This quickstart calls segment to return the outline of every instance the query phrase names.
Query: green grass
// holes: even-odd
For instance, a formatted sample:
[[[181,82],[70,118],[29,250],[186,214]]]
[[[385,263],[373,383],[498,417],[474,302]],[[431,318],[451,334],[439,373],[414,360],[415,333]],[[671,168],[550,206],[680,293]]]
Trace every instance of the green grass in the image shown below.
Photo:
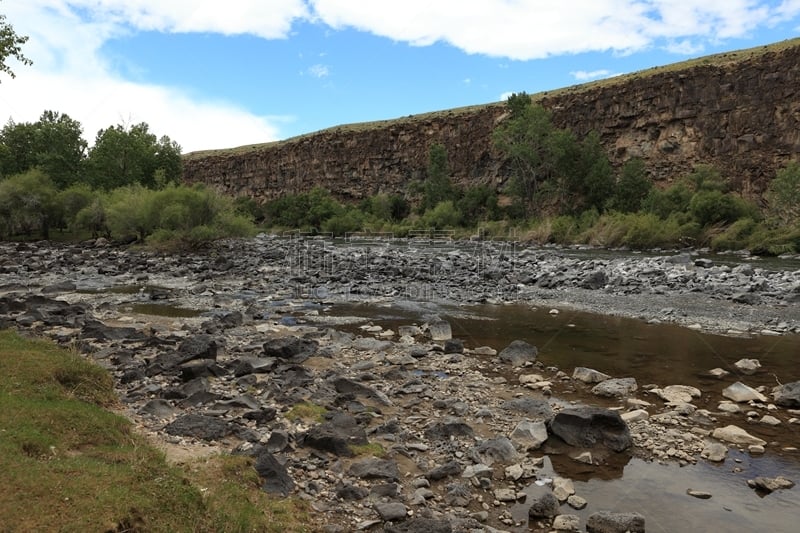
[[[308,402],[300,402],[300,403],[293,405],[289,411],[285,415],[287,419],[292,421],[299,420],[322,422],[323,421],[323,417],[327,411],[324,407]]]
[[[378,443],[368,443],[361,445],[350,445],[349,447],[352,452],[357,456],[366,456],[383,457],[386,455],[386,451],[382,445]]]
[[[312,531],[304,505],[292,499],[275,499],[259,490],[258,477],[248,459],[219,456],[182,468],[168,464],[162,452],[149,445],[143,437],[134,432],[129,420],[103,409],[117,404],[112,381],[105,371],[74,354],[45,341],[26,339],[11,331],[0,331],[0,522],[1,531],[128,531],[179,532]]]

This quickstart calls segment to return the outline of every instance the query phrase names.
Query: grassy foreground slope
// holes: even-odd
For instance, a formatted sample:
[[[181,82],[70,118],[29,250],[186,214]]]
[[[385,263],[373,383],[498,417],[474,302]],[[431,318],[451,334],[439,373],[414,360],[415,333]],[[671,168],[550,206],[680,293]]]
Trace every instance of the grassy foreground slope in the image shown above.
[[[111,377],[105,370],[49,342],[26,339],[8,330],[0,332],[0,486],[0,532],[56,531],[161,532],[243,532],[247,531],[288,532],[312,531],[301,503],[291,500],[277,500],[260,491],[258,477],[247,457],[217,456],[182,467],[168,465],[163,454],[134,432],[130,421],[107,410],[117,402]]]

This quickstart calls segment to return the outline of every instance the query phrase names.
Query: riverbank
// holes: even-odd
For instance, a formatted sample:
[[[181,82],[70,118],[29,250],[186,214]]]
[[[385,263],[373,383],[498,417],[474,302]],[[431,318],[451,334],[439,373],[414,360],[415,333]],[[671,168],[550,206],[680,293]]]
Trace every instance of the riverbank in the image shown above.
[[[203,254],[174,256],[103,246],[3,245],[0,263],[0,327],[13,327],[75,346],[113,374],[129,417],[179,455],[224,451],[251,455],[267,491],[296,495],[310,502],[319,530],[452,531],[546,531],[554,527],[554,515],[572,515],[582,528],[602,511],[639,513],[658,529],[700,528],[711,520],[726,531],[792,530],[782,509],[800,506],[796,490],[779,489],[763,500],[746,482],[757,477],[797,479],[800,468],[793,436],[800,412],[776,403],[769,379],[783,367],[767,362],[752,375],[727,362],[719,364],[730,374],[705,378],[700,386],[675,381],[667,372],[643,382],[635,366],[583,374],[580,352],[564,367],[551,363],[547,345],[536,348],[498,338],[483,345],[459,330],[457,320],[436,318],[436,312],[475,314],[466,304],[515,309],[543,306],[538,320],[569,315],[566,308],[584,306],[598,312],[690,325],[711,331],[761,333],[791,342],[798,326],[798,272],[696,262],[690,255],[577,259],[553,250],[523,249],[503,243],[339,243],[264,238],[222,242]],[[374,318],[334,312],[354,302],[372,302],[381,310],[412,309],[391,327]],[[684,481],[711,480],[702,487],[653,486],[642,479],[659,479],[658,465],[698,469]],[[574,408],[604,429],[594,442],[572,441],[565,420],[575,424]],[[696,505],[699,523],[677,511],[666,514],[624,494],[645,493],[651,502],[670,501],[675,510]],[[751,398],[732,400],[725,391],[739,381],[752,386]],[[564,335],[588,329],[578,318],[557,325]],[[710,475],[704,464],[737,471],[733,479]],[[687,489],[712,494],[709,501],[685,493]],[[618,484],[597,490],[598,479]],[[783,384],[798,377],[774,375]]]

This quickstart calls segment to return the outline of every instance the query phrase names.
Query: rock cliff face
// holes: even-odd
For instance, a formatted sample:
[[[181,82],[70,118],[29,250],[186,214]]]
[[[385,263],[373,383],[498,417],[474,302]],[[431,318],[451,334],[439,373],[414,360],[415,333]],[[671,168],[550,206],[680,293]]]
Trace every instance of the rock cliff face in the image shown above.
[[[670,181],[690,171],[698,162],[716,166],[735,188],[746,194],[758,194],[787,160],[800,158],[800,40],[786,46],[735,54],[727,62],[724,55],[681,68],[663,69],[589,86],[581,86],[541,95],[540,103],[552,112],[554,124],[582,135],[596,129],[615,166],[634,156],[642,157],[655,181]],[[402,192],[412,180],[424,178],[429,146],[437,142],[446,146],[453,179],[459,183],[486,183],[500,188],[510,176],[502,155],[492,148],[491,131],[506,116],[500,103],[370,124],[338,127],[280,142],[245,149],[187,154],[183,179],[188,182],[202,182],[231,195],[248,195],[261,200],[322,186],[344,199],[356,199],[382,192]]]

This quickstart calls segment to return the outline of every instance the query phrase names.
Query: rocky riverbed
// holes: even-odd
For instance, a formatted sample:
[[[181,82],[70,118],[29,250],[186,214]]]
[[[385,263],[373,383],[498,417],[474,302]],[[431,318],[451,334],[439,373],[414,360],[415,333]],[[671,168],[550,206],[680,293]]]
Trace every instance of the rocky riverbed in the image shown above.
[[[167,255],[114,247],[102,241],[85,245],[0,244],[0,327],[13,327],[73,345],[115,374],[126,414],[178,459],[222,451],[251,455],[268,491],[307,498],[321,530],[450,531],[645,531],[647,517],[636,508],[600,508],[579,494],[577,477],[614,468],[631,460],[686,466],[774,454],[791,458],[797,455],[795,434],[800,415],[800,385],[775,375],[775,386],[749,386],[750,377],[771,371],[753,360],[706,372],[715,385],[704,390],[682,383],[639,383],[633,375],[612,376],[586,367],[557,368],[539,362],[537,348],[523,341],[481,347],[458,335],[447,321],[430,314],[392,328],[330,312],[343,303],[356,301],[406,306],[419,302],[504,305],[513,303],[563,310],[583,309],[735,335],[787,336],[800,333],[800,271],[762,269],[753,264],[719,265],[686,253],[655,257],[582,258],[507,243],[418,241],[337,243],[315,239],[261,238],[222,242],[201,254]],[[795,493],[783,472],[752,473],[741,467],[741,483],[756,495]],[[713,493],[686,486],[687,498],[713,500]],[[779,518],[760,522],[773,531],[792,524]],[[737,530],[727,517],[718,516],[729,532]]]

